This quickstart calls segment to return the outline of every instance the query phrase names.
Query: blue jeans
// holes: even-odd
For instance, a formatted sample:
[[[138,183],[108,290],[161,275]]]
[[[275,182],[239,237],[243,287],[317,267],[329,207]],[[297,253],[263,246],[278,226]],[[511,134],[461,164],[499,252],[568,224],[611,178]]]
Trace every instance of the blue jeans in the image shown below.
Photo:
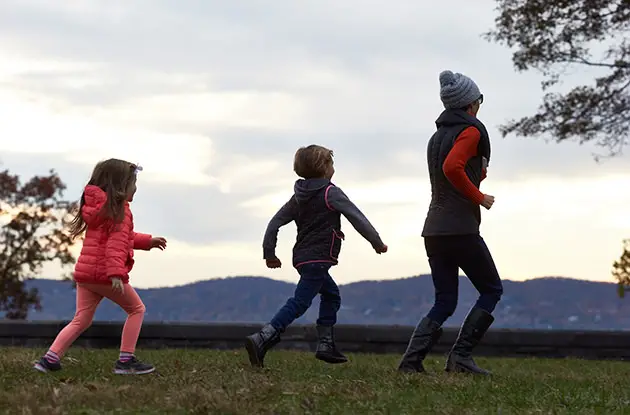
[[[313,300],[317,294],[321,294],[321,299],[319,312],[318,325],[329,326],[336,324],[337,318],[337,313],[341,304],[341,299],[338,286],[330,275],[329,272],[331,265],[327,263],[312,263],[301,265],[298,269],[300,279],[295,290],[294,297],[288,299],[286,303],[276,314],[273,318],[270,323],[273,327],[282,332],[296,319],[303,315],[311,305]]]
[[[434,305],[427,315],[433,321],[442,324],[454,313],[458,302],[459,269],[460,267],[480,294],[475,305],[489,313],[493,312],[503,293],[503,289],[501,280],[487,245],[479,234],[471,235],[437,236],[425,237],[425,246],[431,270],[432,278],[435,290],[435,301]]]

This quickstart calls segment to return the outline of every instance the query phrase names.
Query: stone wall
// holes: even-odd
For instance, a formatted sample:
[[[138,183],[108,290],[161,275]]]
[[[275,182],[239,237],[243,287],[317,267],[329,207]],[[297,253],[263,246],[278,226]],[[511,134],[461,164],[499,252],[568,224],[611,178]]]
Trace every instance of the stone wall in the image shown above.
[[[476,351],[478,355],[510,357],[528,356],[533,357],[577,357],[589,359],[630,359],[630,332],[597,331],[523,330],[496,329],[489,331]],[[224,323],[144,323],[138,347],[151,348],[197,348],[230,349],[242,347],[244,337],[258,329],[261,325]],[[377,326],[339,325],[336,330],[337,341],[342,351],[364,353],[403,353],[414,327],[396,326]],[[0,321],[0,346],[47,347],[59,331],[68,322],[22,322]],[[119,346],[122,322],[96,322],[76,342],[77,346],[96,348],[114,348]],[[277,348],[300,350],[315,350],[316,334],[314,326],[290,326]],[[437,354],[445,354],[457,335],[457,329],[447,329],[433,351]]]

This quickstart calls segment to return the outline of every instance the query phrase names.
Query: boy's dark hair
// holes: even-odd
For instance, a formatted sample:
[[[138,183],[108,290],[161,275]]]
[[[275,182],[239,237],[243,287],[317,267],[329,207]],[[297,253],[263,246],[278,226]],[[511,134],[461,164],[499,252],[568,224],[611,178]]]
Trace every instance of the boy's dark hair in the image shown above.
[[[328,169],[333,163],[333,151],[322,146],[312,144],[306,147],[299,148],[295,154],[294,161],[294,170],[297,175],[305,179],[319,178],[324,177]]]
[[[124,219],[124,204],[128,197],[130,190],[135,183],[137,165],[123,160],[115,159],[109,159],[100,162],[95,166],[88,184],[97,186],[107,194],[107,201],[100,213],[103,217],[113,220],[116,223],[121,223]],[[75,216],[70,224],[70,233],[73,238],[83,233],[87,227],[82,215],[82,209],[85,203],[84,192],[81,197],[79,208]]]

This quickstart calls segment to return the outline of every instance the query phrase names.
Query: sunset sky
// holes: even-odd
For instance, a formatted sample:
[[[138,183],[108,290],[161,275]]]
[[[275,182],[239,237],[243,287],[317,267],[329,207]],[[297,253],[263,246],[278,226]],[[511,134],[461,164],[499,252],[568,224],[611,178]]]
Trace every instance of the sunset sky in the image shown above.
[[[504,279],[520,280],[544,276],[563,276],[609,282],[612,262],[620,256],[622,239],[630,236],[630,156],[624,156],[595,163],[597,147],[500,136],[497,126],[509,119],[533,114],[541,100],[540,73],[515,73],[509,48],[486,42],[480,35],[493,27],[494,0],[440,2],[355,0],[258,1],[162,0],[56,2],[25,0],[0,1],[0,166],[26,176],[56,169],[69,186],[66,197],[77,200],[95,162],[112,156],[142,164],[134,206],[136,230],[168,238],[168,250],[138,254],[131,282],[140,287],[176,285],[214,277],[257,275],[296,282],[296,271],[290,267],[295,225],[283,227],[277,252],[284,265],[281,270],[267,270],[262,259],[262,236],[269,218],[293,193],[292,155],[299,146],[317,143],[334,149],[337,173],[334,180],[366,214],[391,250],[380,257],[344,220],[345,244],[333,274],[340,283],[369,279],[392,279],[429,272],[421,234],[430,194],[424,150],[440,111],[438,73],[447,68],[475,79],[485,97],[479,116],[489,129],[493,146],[489,172],[481,190],[497,197],[493,210],[483,212],[482,232]],[[560,88],[591,82],[596,73],[576,68]],[[48,265],[45,277],[58,277],[61,269]]]

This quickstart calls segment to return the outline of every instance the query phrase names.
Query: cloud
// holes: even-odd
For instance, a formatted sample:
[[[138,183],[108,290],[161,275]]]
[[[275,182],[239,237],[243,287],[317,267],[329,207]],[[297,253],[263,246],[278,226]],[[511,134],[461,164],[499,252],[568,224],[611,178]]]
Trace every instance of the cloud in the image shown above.
[[[417,50],[416,45],[422,44],[430,50],[450,55],[447,49],[463,44],[456,30],[441,31],[440,42],[434,42],[436,30],[445,25],[442,18],[449,11],[449,27],[462,27],[468,24],[470,15],[475,15],[480,26],[491,23],[492,16],[477,5],[461,2],[458,6],[459,13],[454,13],[451,4],[423,4],[408,0],[390,4],[353,0],[342,3],[331,1],[279,2],[271,4],[254,0],[244,5],[213,1],[188,0],[175,6],[171,1],[140,1],[122,4],[94,1],[82,5],[72,4],[56,5],[43,1],[3,1],[1,23],[5,31],[24,39],[42,41],[41,47],[57,55],[74,52],[85,56],[85,60],[122,61],[128,65],[140,62],[166,68],[185,65],[206,70],[210,64],[225,64],[238,66],[253,62],[264,67],[264,58],[271,62],[288,57],[334,58],[337,62],[368,62],[416,51],[411,57],[420,60],[427,60]],[[467,53],[464,47],[459,53]]]
[[[491,2],[472,4],[460,1],[455,12],[451,4],[430,5],[405,0],[383,8],[383,2],[313,2],[265,4],[252,1],[246,6],[209,1],[186,1],[187,7],[175,7],[171,2],[136,2],[116,5],[98,1],[54,7],[45,1],[7,2],[0,6],[0,31],[17,47],[16,60],[34,61],[30,70],[16,73],[5,80],[6,87],[56,97],[83,116],[136,127],[214,137],[230,150],[240,142],[223,144],[247,130],[243,154],[258,155],[246,150],[257,137],[282,137],[268,141],[265,147],[278,151],[310,141],[330,142],[342,150],[354,149],[361,158],[374,154],[370,166],[383,157],[395,160],[400,150],[422,153],[440,108],[436,75],[444,68],[458,69],[474,77],[487,97],[482,115],[496,141],[500,141],[495,126],[513,116],[532,113],[540,101],[538,74],[514,74],[508,49],[487,43],[477,36],[492,25]],[[511,167],[529,171],[522,158],[537,160],[549,152],[557,165],[581,160],[588,167],[592,161],[590,153],[575,145],[564,145],[567,155],[511,138],[515,143],[504,155]],[[479,32],[460,35],[457,30],[444,30],[443,16],[449,14],[449,28],[464,27],[474,14]],[[58,65],[41,65],[43,57],[65,62],[82,62],[60,71]]]

